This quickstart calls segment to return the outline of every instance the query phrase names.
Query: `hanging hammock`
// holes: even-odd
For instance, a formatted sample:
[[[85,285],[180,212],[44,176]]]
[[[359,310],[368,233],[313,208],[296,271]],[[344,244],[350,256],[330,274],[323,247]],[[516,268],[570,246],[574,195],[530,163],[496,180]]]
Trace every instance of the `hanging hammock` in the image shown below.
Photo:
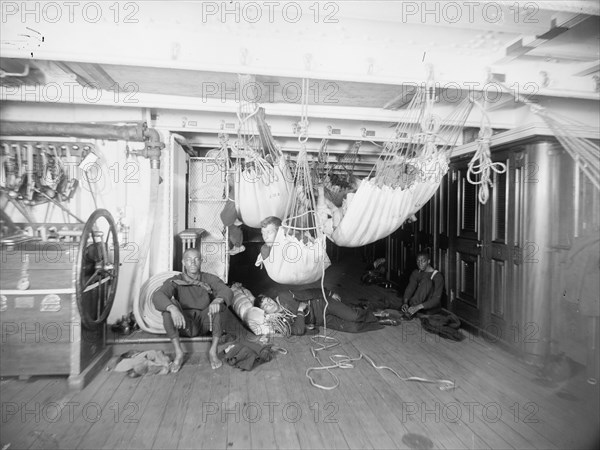
[[[239,122],[238,141],[233,152],[234,163],[234,198],[238,216],[243,223],[250,227],[260,228],[260,222],[267,217],[272,216],[283,218],[290,193],[293,187],[293,180],[281,150],[274,140],[265,119],[264,109],[258,107],[255,103],[241,102],[238,113]],[[240,76],[240,81],[242,85],[242,92],[246,91],[243,86],[249,86],[249,78]]]
[[[350,204],[344,213],[342,219],[329,237],[336,245],[347,247],[357,247],[369,244],[389,235],[401,226],[405,220],[417,212],[434,194],[439,186],[441,178],[447,170],[446,158],[443,154],[440,158],[424,162],[424,167],[430,170],[441,170],[435,167],[446,167],[437,175],[413,184],[410,188],[406,189],[399,187],[394,188],[386,185],[378,186],[373,179],[363,179],[360,183],[357,192],[349,195],[347,199]]]
[[[270,254],[266,260],[259,254],[256,265],[264,265],[270,278],[278,283],[295,285],[312,283],[319,280],[331,263],[326,253],[326,237],[322,230],[321,224],[316,209],[316,201],[313,188],[305,143],[308,137],[307,133],[308,121],[306,117],[306,112],[308,89],[307,80],[303,80],[303,93],[305,98],[303,102],[302,130],[298,139],[301,145],[297,160],[294,179],[295,185],[285,210],[285,218],[270,249]]]
[[[361,181],[356,193],[348,195],[342,208],[333,212],[330,224],[326,224],[324,228],[329,238],[339,246],[348,247],[357,247],[372,243],[391,234],[428,202],[435,192],[448,169],[449,150],[454,147],[473,105],[471,98],[467,96],[441,124],[433,113],[435,94],[433,81],[431,77],[425,87],[420,87],[408,106],[406,116],[396,127],[394,139],[386,142],[379,157],[369,177]],[[319,195],[319,211],[323,212],[327,209],[323,197]],[[336,221],[336,212],[341,218]]]

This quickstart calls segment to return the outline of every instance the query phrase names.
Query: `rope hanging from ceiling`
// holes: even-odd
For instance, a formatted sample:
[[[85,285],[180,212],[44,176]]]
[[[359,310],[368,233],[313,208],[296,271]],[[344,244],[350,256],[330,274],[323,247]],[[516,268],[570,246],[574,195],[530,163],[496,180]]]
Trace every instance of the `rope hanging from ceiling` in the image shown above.
[[[477,141],[477,148],[473,156],[468,165],[467,175],[467,179],[469,183],[479,186],[478,198],[481,204],[486,204],[489,197],[489,189],[494,187],[494,183],[492,177],[492,173],[497,174],[501,174],[506,172],[507,168],[505,164],[501,162],[493,162],[491,158],[490,146],[490,142],[493,131],[486,110],[486,100],[484,100],[483,106],[476,102],[482,112],[481,124],[479,134]]]
[[[299,123],[300,133],[298,137],[300,148],[297,158],[294,180],[294,186],[288,200],[281,226],[271,247],[269,257],[264,260],[260,254],[257,260],[257,265],[264,265],[270,278],[278,283],[295,285],[312,283],[322,278],[324,271],[331,263],[326,253],[326,238],[323,232],[316,209],[316,201],[306,147],[309,123],[307,114],[308,98],[308,81],[306,78],[303,82],[303,97],[301,119]]]
[[[533,113],[540,117],[547,125],[568,154],[572,157],[578,167],[594,186],[598,190],[600,190],[600,144],[582,136],[589,128],[585,124],[570,118],[561,115],[549,109],[528,100],[523,96],[512,91],[501,82],[493,80],[506,91],[511,93],[517,101],[521,102],[527,105]]]

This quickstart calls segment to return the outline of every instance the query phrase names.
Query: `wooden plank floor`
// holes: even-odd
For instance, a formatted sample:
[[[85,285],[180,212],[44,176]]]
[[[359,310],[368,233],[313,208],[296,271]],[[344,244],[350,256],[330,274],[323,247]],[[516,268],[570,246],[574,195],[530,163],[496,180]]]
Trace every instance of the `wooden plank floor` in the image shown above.
[[[467,333],[468,339],[460,343],[445,340],[423,331],[416,320],[399,326],[362,334],[329,333],[339,341],[339,346],[316,353],[324,365],[333,364],[329,356],[344,355],[354,359],[367,354],[377,365],[390,367],[403,377],[416,376],[434,379],[451,379],[457,386],[452,390],[439,390],[438,385],[404,381],[388,370],[376,370],[364,357],[352,362],[352,367],[311,372],[316,382],[330,386],[339,378],[339,387],[330,391],[314,388],[305,375],[306,369],[318,365],[310,350],[316,344],[308,337],[276,338],[277,343],[289,352],[248,372],[243,372],[225,365],[217,371],[211,370],[205,353],[194,353],[178,374],[130,378],[121,373],[101,372],[82,392],[68,392],[66,379],[37,377],[27,381],[9,378],[0,382],[1,415],[1,449],[36,448],[208,448],[212,449],[323,448],[539,448],[576,449],[597,448],[600,412],[598,387],[585,382],[585,373],[579,373],[564,383],[555,385],[541,384],[532,369],[492,343]],[[377,287],[361,286],[352,271],[329,272],[326,281],[344,294],[367,298],[380,298],[390,293]]]
[[[102,372],[80,393],[67,393],[65,380],[37,378],[29,382],[12,379],[2,380],[2,448],[92,448],[505,448],[591,448],[598,432],[598,388],[587,384],[581,375],[563,386],[547,387],[537,384],[526,368],[498,350],[474,338],[459,344],[408,333],[400,326],[358,335],[336,333],[341,345],[318,354],[325,364],[330,363],[329,355],[344,354],[353,359],[365,353],[379,365],[389,366],[402,375],[453,379],[457,387],[450,391],[439,390],[436,385],[402,381],[389,371],[374,369],[364,358],[353,363],[353,368],[333,369],[341,384],[335,390],[323,390],[312,387],[304,374],[306,368],[317,364],[310,351],[311,341],[308,337],[277,341],[290,352],[248,373],[226,366],[216,372],[210,369],[204,355],[195,355],[178,374],[131,379],[120,373]],[[332,385],[334,380],[325,370],[314,375],[319,384]]]

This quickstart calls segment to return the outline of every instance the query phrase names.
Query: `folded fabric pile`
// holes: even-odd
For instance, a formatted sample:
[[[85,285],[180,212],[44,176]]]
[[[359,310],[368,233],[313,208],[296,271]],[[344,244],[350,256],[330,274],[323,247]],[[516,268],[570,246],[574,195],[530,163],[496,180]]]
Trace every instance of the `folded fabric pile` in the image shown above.
[[[456,341],[461,341],[465,339],[465,337],[459,329],[461,325],[460,319],[455,315],[446,311],[436,314],[424,315],[420,318],[422,327],[427,331],[431,333],[437,334],[444,338]]]
[[[276,352],[271,347],[271,345],[263,345],[257,342],[239,342],[228,344],[219,354],[220,359],[230,365],[245,371],[249,371],[261,364],[272,360]]]
[[[107,369],[111,369],[119,372],[127,372],[128,376],[133,378],[148,374],[153,375],[157,374],[162,375],[169,373],[171,363],[170,359],[163,351],[159,350],[141,351],[131,350],[119,356],[119,359],[112,363]]]

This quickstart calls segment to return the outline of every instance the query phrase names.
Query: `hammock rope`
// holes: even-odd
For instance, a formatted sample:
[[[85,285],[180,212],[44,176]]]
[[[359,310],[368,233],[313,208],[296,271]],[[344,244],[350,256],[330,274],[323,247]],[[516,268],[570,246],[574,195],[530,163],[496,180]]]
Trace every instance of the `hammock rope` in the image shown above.
[[[339,378],[330,370],[335,368],[346,369],[350,369],[354,368],[354,362],[364,359],[368,362],[377,370],[389,370],[402,381],[411,382],[410,381],[433,384],[438,384],[439,390],[450,390],[455,388],[455,384],[453,381],[444,379],[431,379],[413,376],[407,377],[403,377],[391,367],[387,366],[380,366],[376,365],[372,358],[361,351],[358,357],[352,358],[346,355],[337,354],[328,356],[333,364],[325,366],[318,356],[315,349],[311,347],[311,352],[314,358],[319,362],[320,366],[308,368],[305,373],[314,387],[325,390],[332,390],[337,388],[340,383]],[[325,370],[331,375],[334,380],[334,384],[330,386],[321,385],[314,381],[310,373],[318,370]]]
[[[298,140],[300,148],[297,158],[294,176],[294,185],[285,208],[284,218],[271,247],[269,257],[264,259],[259,255],[256,265],[263,264],[272,280],[282,284],[307,284],[315,282],[322,277],[322,273],[331,263],[326,253],[326,239],[317,213],[315,193],[308,161],[306,142],[308,138],[308,118],[307,114],[308,92],[308,80],[303,78],[302,108]]]
[[[300,126],[298,138],[297,138],[300,145],[300,150],[298,154],[294,179],[295,183],[295,188],[286,208],[285,219],[281,222],[285,227],[286,235],[293,235],[297,232],[303,233],[305,237],[315,239],[322,235],[319,219],[316,213],[316,201],[308,159],[308,155],[306,147],[306,143],[308,139],[308,129],[309,125],[308,116],[308,79],[304,78],[302,81],[302,100]],[[310,236],[304,234],[308,232]]]
[[[490,145],[490,141],[493,133],[489,117],[486,112],[486,99],[482,106],[477,102],[474,103],[482,110],[482,118],[477,143],[477,148],[472,158],[468,164],[467,177],[468,182],[474,185],[479,185],[478,198],[481,204],[486,204],[489,197],[489,189],[495,187],[490,173],[501,174],[506,172],[507,168],[505,164],[501,162],[493,162],[491,158]]]
[[[586,130],[586,125],[580,122],[561,115],[542,106],[534,103],[528,100],[522,95],[509,89],[508,87],[498,80],[494,80],[503,90],[511,94],[518,101],[528,106],[531,111],[542,119],[552,131],[559,142],[568,154],[572,157],[576,164],[597,190],[600,190],[600,145],[591,141],[590,139],[577,136],[583,134]]]

